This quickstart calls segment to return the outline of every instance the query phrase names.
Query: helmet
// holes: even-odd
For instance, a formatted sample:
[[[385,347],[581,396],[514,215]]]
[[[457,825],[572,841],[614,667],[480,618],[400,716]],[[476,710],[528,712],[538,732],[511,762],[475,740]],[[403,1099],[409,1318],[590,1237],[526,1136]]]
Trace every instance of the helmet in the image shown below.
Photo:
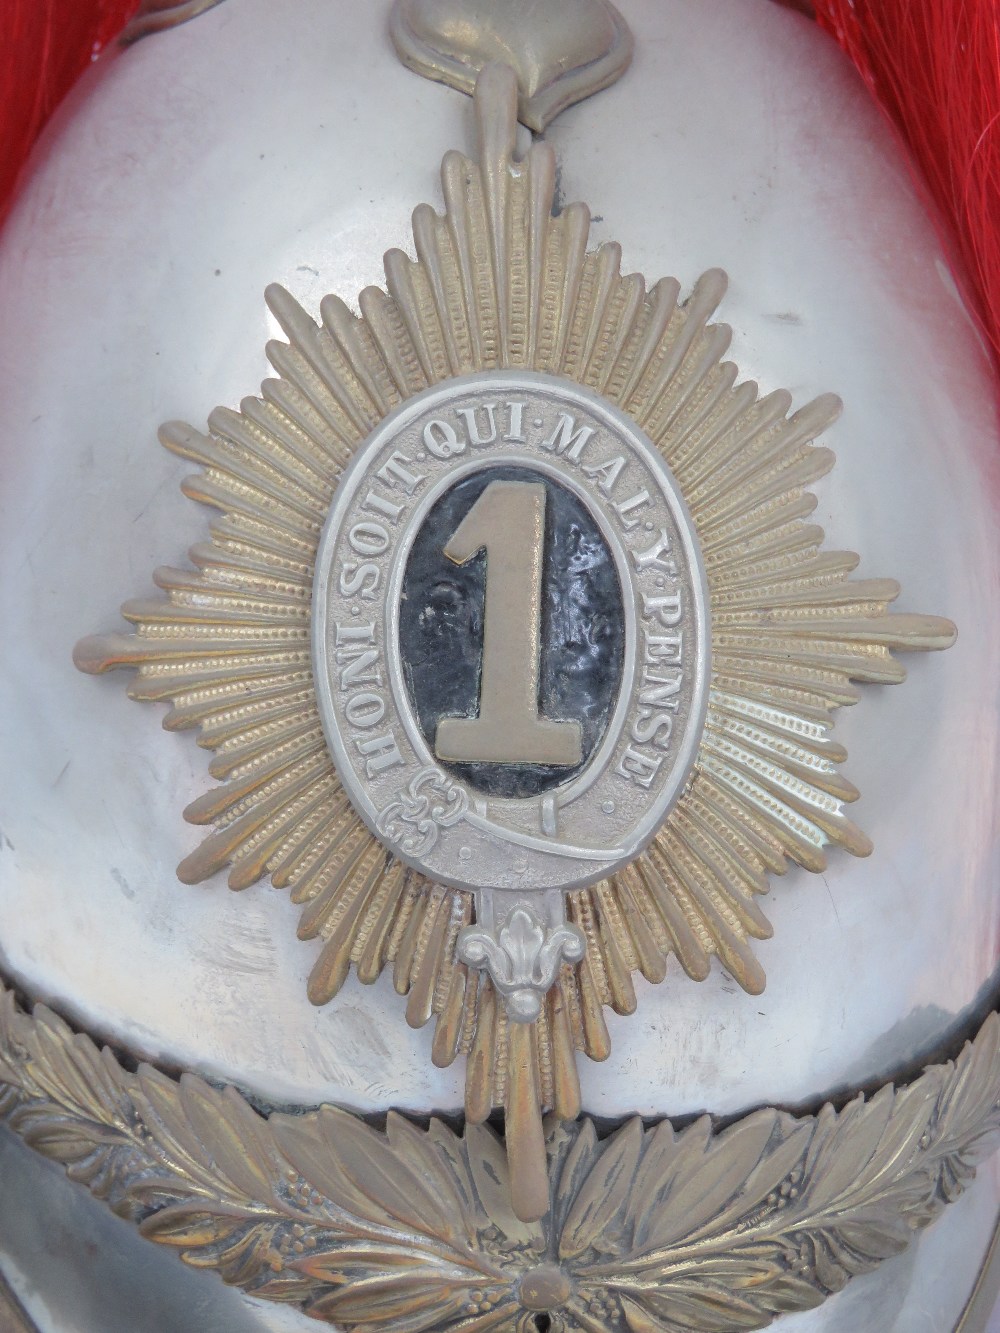
[[[41,1328],[306,1327],[306,1318],[354,1329],[952,1329],[969,1306],[994,1228],[998,1182],[988,1174],[923,1235],[994,1145],[998,1097],[994,747],[999,586],[992,480],[998,433],[981,347],[889,135],[836,53],[800,17],[764,3],[489,7],[469,0],[400,3],[391,13],[303,0],[213,6],[98,67],[46,142],[2,242],[5,450],[0,1110],[10,1127],[138,1229],[127,1230],[5,1142],[4,1272]],[[31,1239],[50,1215],[60,1234],[58,1274],[50,1281]],[[127,707],[118,680],[86,673],[132,665],[129,693],[155,707]]]

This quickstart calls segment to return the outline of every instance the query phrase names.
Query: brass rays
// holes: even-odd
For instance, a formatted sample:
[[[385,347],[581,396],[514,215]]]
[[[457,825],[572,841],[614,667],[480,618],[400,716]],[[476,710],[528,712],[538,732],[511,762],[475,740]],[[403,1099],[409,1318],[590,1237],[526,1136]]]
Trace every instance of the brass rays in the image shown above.
[[[209,540],[190,551],[193,569],[157,571],[164,598],[123,607],[135,634],[85,640],[75,658],[86,672],[133,666],[132,697],[170,703],[167,728],[198,728],[218,785],[184,813],[214,831],[178,871],[185,882],[200,881],[229,865],[229,884],[241,890],[266,874],[303,906],[299,935],[322,942],[308,990],[315,1004],[334,997],[352,965],[367,983],[389,965],[411,1025],[436,1021],[432,1058],[441,1066],[467,1055],[467,1113],[474,1124],[515,1095],[574,1119],[580,1111],[576,1051],[601,1059],[610,1051],[603,1007],[627,1014],[637,1006],[632,974],[662,981],[671,954],[695,980],[707,977],[713,954],[752,993],[765,985],[749,941],[771,934],[756,900],[790,861],[820,871],[830,845],[866,855],[871,845],[843,811],[857,793],[837,769],[846,752],[830,738],[831,711],[858,698],[854,682],[899,683],[905,675],[889,650],[946,648],[956,633],[947,620],[887,612],[899,589],[891,580],[850,580],[857,556],[823,550],[808,488],[832,466],[832,453],[811,443],[837,416],[839,401],[823,396],[789,417],[790,396],[781,390],[763,397],[725,360],[730,330],[709,322],[726,288],[722,272],[705,273],[683,304],[673,278],[646,290],[642,277],[621,275],[616,244],[587,253],[589,210],[575,202],[553,217],[555,162],[550,146],[536,142],[521,161],[514,157],[516,90],[511,71],[493,65],[477,84],[480,161],[449,152],[443,162],[444,215],[422,204],[413,217],[416,261],[395,250],[385,256],[387,288],[361,292],[359,319],[332,295],[323,301],[319,326],[277,286],[266,297],[287,339],[267,348],[276,375],[237,411],[217,409],[206,433],[172,424],[160,433],[165,446],[200,465],[184,492],[220,511]],[[316,545],[341,472],[365,437],[398,404],[431,385],[472,371],[516,367],[574,379],[618,405],[662,451],[690,509],[709,575],[713,674],[708,716],[693,777],[673,812],[642,855],[614,877],[568,895],[568,916],[587,938],[584,961],[563,967],[536,1023],[517,1035],[513,1060],[508,1022],[489,981],[455,959],[458,933],[471,920],[472,896],[428,881],[388,856],[348,802],[323,740],[310,667],[310,601]],[[530,1074],[529,1082],[509,1079],[512,1063]]]

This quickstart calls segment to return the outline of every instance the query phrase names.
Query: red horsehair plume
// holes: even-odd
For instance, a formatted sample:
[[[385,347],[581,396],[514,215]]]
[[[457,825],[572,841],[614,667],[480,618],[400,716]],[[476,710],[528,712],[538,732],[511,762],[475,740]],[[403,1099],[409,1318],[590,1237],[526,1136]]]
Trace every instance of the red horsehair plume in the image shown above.
[[[6,213],[21,166],[52,112],[85,68],[105,46],[114,40],[138,7],[140,0],[0,0],[0,27],[4,38],[0,51],[0,217]]]
[[[1000,0],[814,0],[815,15],[854,60],[871,91],[897,127],[943,219],[958,278],[995,358],[1000,364]]]

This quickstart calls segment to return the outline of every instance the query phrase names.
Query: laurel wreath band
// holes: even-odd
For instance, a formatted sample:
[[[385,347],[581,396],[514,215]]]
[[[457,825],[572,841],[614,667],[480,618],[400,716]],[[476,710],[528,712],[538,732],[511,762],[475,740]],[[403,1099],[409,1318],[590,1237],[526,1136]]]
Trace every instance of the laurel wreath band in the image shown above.
[[[213,1270],[254,1296],[299,1306],[313,1318],[363,1333],[511,1330],[532,1333],[542,1315],[552,1333],[717,1333],[764,1328],[782,1314],[811,1308],[897,1252],[964,1190],[1000,1137],[1000,1015],[991,1014],[954,1062],[929,1066],[913,1082],[798,1118],[775,1108],[758,1110],[716,1133],[708,1115],[678,1131],[666,1119],[648,1127],[634,1118],[603,1139],[590,1119],[548,1125],[549,1212],[538,1222],[520,1222],[511,1209],[504,1142],[490,1126],[469,1124],[461,1134],[435,1118],[424,1128],[391,1111],[383,1133],[335,1106],[263,1117],[233,1087],[217,1088],[188,1073],[175,1080],[144,1064],[133,1073],[41,1005],[30,1015],[0,987],[0,1119],[157,1243],[174,1246],[189,1265]]]

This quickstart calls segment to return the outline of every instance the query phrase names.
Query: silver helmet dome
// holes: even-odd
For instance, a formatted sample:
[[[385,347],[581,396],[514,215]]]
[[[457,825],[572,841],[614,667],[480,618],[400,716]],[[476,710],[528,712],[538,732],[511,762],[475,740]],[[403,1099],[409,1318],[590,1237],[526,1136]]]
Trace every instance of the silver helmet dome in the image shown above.
[[[297,940],[300,909],[264,880],[231,895],[220,872],[196,887],[178,884],[174,869],[203,839],[179,818],[212,787],[192,736],[161,730],[156,710],[127,707],[117,681],[90,682],[73,670],[69,652],[81,635],[116,629],[119,603],[152,595],[151,572],[206,540],[207,518],[178,488],[189,468],[155,446],[155,427],[176,417],[204,424],[219,402],[235,409],[268,373],[264,344],[289,335],[287,308],[266,308],[261,293],[276,281],[314,318],[331,292],[349,301],[384,280],[383,253],[413,249],[409,214],[424,199],[439,207],[438,160],[455,145],[475,159],[473,110],[452,87],[418,78],[398,61],[383,12],[239,0],[139,44],[96,72],[49,138],[0,245],[3,286],[5,645],[0,945],[7,985],[122,1053],[122,1080],[136,1059],[175,1072],[237,1087],[249,1104],[281,1118],[284,1148],[304,1180],[303,1146],[290,1147],[296,1109],[331,1105],[357,1116],[444,1114],[458,1143],[469,1053],[440,1068],[433,1025],[409,1027],[388,971],[362,987],[355,965],[330,1003],[311,1005],[306,987],[324,943]],[[707,964],[697,985],[672,953],[661,980],[634,979],[635,1013],[605,1012],[607,1059],[578,1061],[580,1109],[610,1132],[636,1116],[683,1125],[707,1111],[718,1123],[762,1139],[745,1162],[730,1148],[737,1185],[782,1147],[790,1166],[761,1197],[765,1210],[801,1197],[785,1111],[815,1117],[819,1107],[935,1067],[917,1100],[936,1116],[956,1077],[943,1066],[991,1008],[996,960],[994,747],[997,598],[993,465],[997,433],[985,360],[894,146],[847,69],[809,26],[765,3],[694,5],[621,5],[636,45],[631,69],[608,89],[561,112],[544,134],[559,163],[558,198],[592,206],[591,244],[620,243],[623,273],[676,274],[685,296],[703,271],[726,269],[730,284],[721,306],[740,380],[789,391],[795,409],[834,388],[845,412],[822,436],[838,457],[830,475],[810,481],[828,549],[860,552],[859,576],[898,576],[901,612],[947,615],[961,631],[947,654],[910,660],[903,689],[861,685],[859,706],[838,712],[834,735],[861,798],[850,814],[876,847],[864,861],[833,847],[820,874],[792,865],[765,901],[773,936]],[[951,1327],[964,1309],[992,1233],[997,1187],[989,1174],[906,1253],[807,1314],[801,1281],[822,1297],[868,1260],[784,1247],[779,1329],[907,1328],[933,1300],[935,1328]],[[530,1263],[495,1260],[506,1277],[464,1287],[433,1328],[492,1318],[529,1329],[537,1315],[566,1327],[715,1327],[682,1283],[654,1309],[612,1290],[635,1256],[580,1260],[603,1243],[601,1227],[577,1252],[549,1225],[510,1242],[530,1249]],[[315,1313],[353,1327],[410,1327],[414,1297],[376,1287],[353,1304],[334,1300],[348,1269],[307,1265],[313,1232],[275,1234],[271,1291],[256,1268],[244,1294],[206,1287],[147,1244],[143,1286],[163,1307],[145,1326],[169,1328],[171,1302],[210,1300],[216,1327],[293,1328],[307,1317],[263,1302],[293,1272]],[[74,1311],[58,1281],[49,1296],[30,1243],[34,1199],[21,1192],[2,1227],[5,1264],[42,1328],[107,1327],[122,1319],[113,1277]],[[69,1050],[62,1028],[9,1007],[9,1043],[42,1067],[42,1045]],[[652,1192],[650,1129],[617,1130],[622,1174]],[[62,1141],[30,1127],[38,1091],[2,1103],[27,1140],[60,1155]],[[975,1051],[986,1108],[965,1127],[972,1138],[990,1128],[988,1027]],[[138,1192],[125,1205],[154,1236],[165,1201]],[[566,1197],[560,1233],[602,1158],[595,1138],[591,1168]],[[330,1134],[356,1155],[367,1141],[332,1120]],[[765,1317],[738,1293],[731,1319]],[[33,1170],[5,1143],[11,1177]],[[105,1244],[131,1255],[133,1240],[115,1230]],[[69,1236],[62,1271],[80,1280]],[[776,1107],[769,1137],[753,1114]],[[199,1133],[193,1092],[184,1120]]]

